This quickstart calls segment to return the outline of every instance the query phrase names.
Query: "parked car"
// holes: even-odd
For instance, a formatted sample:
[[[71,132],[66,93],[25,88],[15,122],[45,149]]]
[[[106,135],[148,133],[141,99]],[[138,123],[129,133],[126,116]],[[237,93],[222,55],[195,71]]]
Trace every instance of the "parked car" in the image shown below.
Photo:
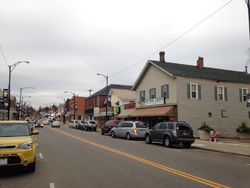
[[[5,170],[9,168],[16,168],[20,167],[22,168],[26,168],[28,172],[35,172],[36,166],[36,147],[35,140],[33,136],[40,133],[36,130],[32,131],[32,133],[29,129],[29,126],[26,121],[0,121],[0,137],[1,143],[0,147],[1,151],[0,170],[0,171]]]
[[[79,124],[79,129],[81,130],[85,130],[84,123],[85,125],[85,121],[83,120],[81,120]]]
[[[170,147],[174,144],[178,144],[182,143],[182,145],[186,148],[190,148],[192,143],[194,143],[195,139],[193,135],[193,131],[190,125],[184,122],[160,122],[155,125],[152,129],[148,130],[145,134],[145,142],[148,144],[152,143],[152,141],[162,142],[165,146]]]
[[[60,122],[58,121],[53,121],[53,124],[52,122],[51,127],[60,127]]]
[[[49,123],[50,123],[48,119],[43,121],[43,125],[49,125]]]
[[[120,121],[121,123],[121,120],[111,120],[107,121],[102,127],[101,130],[101,134],[104,135],[105,133],[109,133],[107,134],[111,135],[111,129],[115,127]]]
[[[83,126],[85,131],[91,130],[96,131],[97,126],[97,122],[94,120],[86,120]]]
[[[73,126],[74,128],[79,130],[80,128],[80,124],[81,120],[73,120]]]
[[[73,128],[73,121],[72,119],[69,123],[69,128]]]
[[[122,138],[126,138],[129,140],[133,138],[135,138],[144,139],[146,130],[148,129],[147,125],[145,123],[136,121],[123,121],[119,123],[115,126],[115,127],[111,129],[111,134],[112,138],[118,137]]]
[[[37,121],[35,124],[35,128],[39,128],[37,127],[43,128],[43,123],[41,121]]]

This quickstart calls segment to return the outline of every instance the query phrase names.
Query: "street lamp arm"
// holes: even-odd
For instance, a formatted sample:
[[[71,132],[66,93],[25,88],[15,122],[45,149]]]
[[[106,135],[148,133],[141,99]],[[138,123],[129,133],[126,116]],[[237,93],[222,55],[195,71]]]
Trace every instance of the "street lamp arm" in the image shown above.
[[[23,62],[29,64],[31,62],[27,61],[19,61],[9,67],[13,68],[11,69],[10,70],[10,71],[14,71],[12,70],[19,64]]]

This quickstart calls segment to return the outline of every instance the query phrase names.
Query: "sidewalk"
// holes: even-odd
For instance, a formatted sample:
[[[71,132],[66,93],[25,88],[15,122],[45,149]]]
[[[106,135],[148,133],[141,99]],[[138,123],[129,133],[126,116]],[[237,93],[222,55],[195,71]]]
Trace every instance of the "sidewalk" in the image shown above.
[[[220,138],[218,142],[215,142],[217,143],[201,140],[198,138],[197,137],[195,141],[192,145],[193,148],[201,149],[206,150],[219,152],[233,154],[250,157],[250,140],[231,139],[224,138]]]

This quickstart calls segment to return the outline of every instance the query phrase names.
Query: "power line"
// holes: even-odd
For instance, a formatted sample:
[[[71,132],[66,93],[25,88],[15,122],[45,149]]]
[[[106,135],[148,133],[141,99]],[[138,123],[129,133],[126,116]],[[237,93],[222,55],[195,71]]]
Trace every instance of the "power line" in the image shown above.
[[[142,60],[131,66],[125,69],[124,70],[114,74],[110,76],[109,77],[109,78],[117,75],[128,70],[133,67],[148,59],[152,56],[154,55],[163,49],[167,47],[176,41],[181,38],[188,33],[201,24],[212,16],[218,12],[227,5],[233,1],[234,0],[231,0],[225,4],[214,12],[208,16],[200,22],[194,26],[190,29],[185,32],[181,35],[169,43],[158,50]]]
[[[0,46],[1,52],[4,60],[8,68],[8,66],[9,66],[4,55],[1,45]]]

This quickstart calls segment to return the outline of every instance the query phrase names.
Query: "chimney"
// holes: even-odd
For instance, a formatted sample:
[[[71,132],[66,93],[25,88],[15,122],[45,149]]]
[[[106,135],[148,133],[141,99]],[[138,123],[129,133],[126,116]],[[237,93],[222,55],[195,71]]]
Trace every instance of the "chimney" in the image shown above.
[[[160,57],[160,62],[165,62],[165,53],[166,52],[162,51],[159,53]]]
[[[203,57],[198,57],[197,63],[197,67],[201,69],[203,69],[204,68],[203,63]]]
[[[245,72],[247,75],[247,66],[245,66]]]

